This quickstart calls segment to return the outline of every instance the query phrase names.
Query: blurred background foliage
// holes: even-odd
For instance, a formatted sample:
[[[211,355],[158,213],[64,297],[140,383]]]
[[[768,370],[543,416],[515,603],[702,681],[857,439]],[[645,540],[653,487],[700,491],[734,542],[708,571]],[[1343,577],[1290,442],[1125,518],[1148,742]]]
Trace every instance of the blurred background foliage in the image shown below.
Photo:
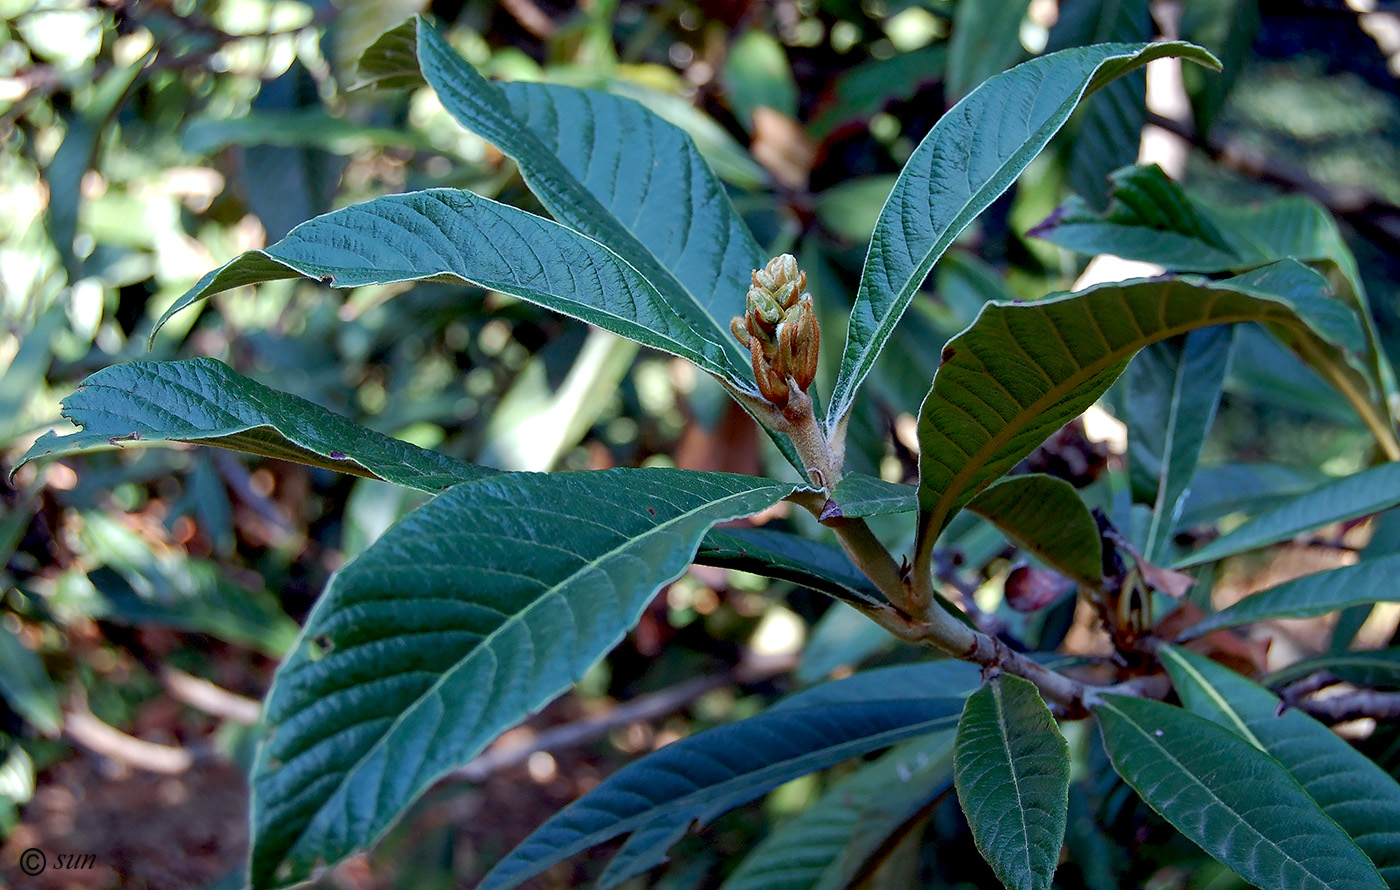
[[[781,460],[716,386],[684,364],[503,296],[453,284],[371,287],[343,292],[290,280],[221,295],[175,317],[146,349],[154,319],[207,270],[323,211],[380,194],[437,186],[461,187],[542,213],[507,158],[454,123],[428,89],[362,77],[354,62],[377,35],[418,10],[433,14],[468,60],[494,78],[560,81],[630,96],[689,132],[768,252],[798,254],[821,312],[827,392],[870,231],[901,164],[944,110],[986,77],[1035,54],[1077,44],[1178,34],[1211,48],[1227,65],[1221,77],[1186,72],[1187,108],[1148,109],[1139,77],[1104,91],[938,266],[868,383],[851,427],[851,468],[909,482],[917,469],[912,422],[946,341],[989,299],[1040,297],[1078,281],[1086,259],[1025,235],[1073,191],[1102,208],[1110,171],[1134,161],[1147,123],[1180,146],[1186,187],[1218,205],[1304,192],[1332,210],[1357,257],[1392,361],[1400,361],[1400,13],[1388,3],[1317,0],[996,0],[556,0],[340,2],[283,0],[0,1],[0,471],[59,417],[59,401],[88,373],[131,358],[206,355],[386,433],[498,468],[535,470],[647,465],[783,473]],[[24,847],[97,855],[95,886],[236,887],[246,848],[244,781],[259,697],[327,576],[422,498],[384,483],[211,449],[158,449],[114,442],[113,451],[20,470],[0,502],[0,790],[1,874]],[[354,859],[324,879],[329,887],[449,887],[472,881],[537,823],[629,757],[687,733],[752,713],[777,692],[861,665],[910,657],[869,623],[805,590],[700,566],[661,595],[637,631],[572,694],[500,742],[498,762],[477,764],[428,795],[374,856]],[[1202,519],[1229,512],[1229,495],[1253,485],[1284,493],[1365,463],[1367,434],[1320,381],[1257,331],[1241,331],[1207,458],[1229,482],[1187,505]],[[1071,737],[1087,780],[1075,786],[1064,887],[1230,887],[1230,880],[1105,776],[1096,739]],[[949,533],[963,561],[945,573],[1016,638],[1048,650],[1083,628],[1072,598],[1029,616],[1005,608],[1006,544],[988,525],[961,520]],[[742,852],[840,777],[798,781],[688,840],[656,880],[671,889],[716,886]],[[939,797],[870,882],[937,887],[992,885],[954,804]],[[1124,501],[1122,443],[1093,423],[1069,428],[1031,458],[1107,507]],[[584,861],[554,869],[540,886],[570,886],[592,872]],[[644,693],[654,710],[626,723],[607,716]],[[1301,632],[1287,650],[1294,660],[1326,646]],[[798,513],[771,520],[815,533]],[[903,523],[876,524],[898,546]]]

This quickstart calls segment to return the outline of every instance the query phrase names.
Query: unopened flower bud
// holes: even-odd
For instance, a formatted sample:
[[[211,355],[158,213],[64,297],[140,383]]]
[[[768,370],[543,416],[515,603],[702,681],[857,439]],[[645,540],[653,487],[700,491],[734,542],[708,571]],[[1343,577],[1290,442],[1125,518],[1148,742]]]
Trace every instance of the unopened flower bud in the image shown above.
[[[810,294],[803,294],[779,326],[779,364],[796,382],[801,390],[806,391],[815,378],[819,356],[820,332]]]
[[[753,271],[747,296],[745,316],[732,319],[730,327],[736,338],[750,350],[755,378],[761,392],[769,402],[780,408],[785,407],[790,396],[789,377],[805,392],[815,377],[820,341],[820,332],[810,294],[805,293],[807,278],[791,255],[784,254],[769,261],[764,268]]]
[[[765,355],[763,346],[756,337],[750,341],[750,354],[756,382],[761,394],[771,403],[780,407],[786,405],[790,395],[790,387],[782,374],[776,369]]]

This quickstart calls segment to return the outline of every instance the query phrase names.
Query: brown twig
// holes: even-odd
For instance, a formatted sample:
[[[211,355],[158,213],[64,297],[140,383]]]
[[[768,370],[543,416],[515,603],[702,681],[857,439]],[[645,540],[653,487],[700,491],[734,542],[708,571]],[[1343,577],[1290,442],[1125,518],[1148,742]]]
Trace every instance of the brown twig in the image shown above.
[[[501,0],[500,6],[508,12],[524,30],[540,40],[547,40],[553,36],[556,30],[555,22],[531,0]]]
[[[248,725],[256,724],[260,720],[261,704],[257,700],[231,692],[209,681],[168,666],[159,668],[160,681],[171,698],[212,716],[233,722]]]
[[[63,735],[71,742],[90,751],[133,768],[166,775],[173,775],[185,772],[196,760],[194,753],[184,748],[165,745],[144,740],[125,733],[100,720],[84,707],[74,706],[64,712]]]

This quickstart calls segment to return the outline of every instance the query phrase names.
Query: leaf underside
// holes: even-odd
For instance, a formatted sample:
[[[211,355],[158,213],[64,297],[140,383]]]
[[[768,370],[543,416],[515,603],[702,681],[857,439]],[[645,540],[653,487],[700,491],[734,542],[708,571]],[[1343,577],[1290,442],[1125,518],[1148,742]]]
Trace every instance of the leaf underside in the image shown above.
[[[1329,524],[1354,519],[1384,511],[1400,504],[1400,463],[1385,463],[1335,480],[1275,505],[1179,561],[1180,566],[1196,565],[1278,543]]]
[[[310,617],[299,643],[279,670],[264,711],[270,734],[261,747],[253,777],[253,848],[251,872],[254,887],[281,886],[306,877],[320,861],[336,861],[371,843],[426,786],[573,684],[635,624],[654,592],[683,572],[712,524],[757,513],[791,493],[794,486],[756,478],[661,469],[640,469],[552,475],[505,473],[454,487],[405,518],[336,575]]]
[[[304,399],[263,386],[211,358],[164,362],[139,361],[108,367],[86,378],[63,403],[63,415],[83,428],[80,432],[60,437],[48,432],[31,447],[20,463],[131,443],[173,441],[216,446],[392,482],[432,493],[494,472],[376,433]]]
[[[848,325],[847,341],[827,412],[827,428],[832,431],[844,421],[858,389],[916,292],[940,256],[972,221],[1009,187],[1063,125],[1083,98],[1112,80],[1158,57],[1177,56],[1217,69],[1219,64],[1209,53],[1188,44],[1163,42],[1148,44],[1109,44],[1071,49],[1034,59],[984,82],[942,117],[911,155],[879,216]]]
[[[977,670],[964,662],[943,660],[870,671],[817,686],[784,699],[761,715],[686,738],[623,768],[592,791],[547,821],[489,873],[478,890],[507,890],[553,864],[619,834],[637,831],[624,849],[628,863],[613,874],[636,873],[637,864],[657,862],[680,828],[696,821],[702,824],[790,779],[904,739],[952,729],[963,706],[963,698],[977,679]]]

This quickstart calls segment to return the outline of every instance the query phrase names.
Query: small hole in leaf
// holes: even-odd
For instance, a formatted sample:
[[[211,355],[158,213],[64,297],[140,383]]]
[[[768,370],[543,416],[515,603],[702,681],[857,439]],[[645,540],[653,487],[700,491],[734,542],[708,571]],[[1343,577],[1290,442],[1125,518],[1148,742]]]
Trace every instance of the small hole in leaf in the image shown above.
[[[334,650],[334,642],[327,634],[321,634],[311,639],[308,643],[307,651],[309,659],[314,662],[319,660]]]
[[[649,515],[655,516],[657,511],[653,508],[647,508],[647,511]]]

